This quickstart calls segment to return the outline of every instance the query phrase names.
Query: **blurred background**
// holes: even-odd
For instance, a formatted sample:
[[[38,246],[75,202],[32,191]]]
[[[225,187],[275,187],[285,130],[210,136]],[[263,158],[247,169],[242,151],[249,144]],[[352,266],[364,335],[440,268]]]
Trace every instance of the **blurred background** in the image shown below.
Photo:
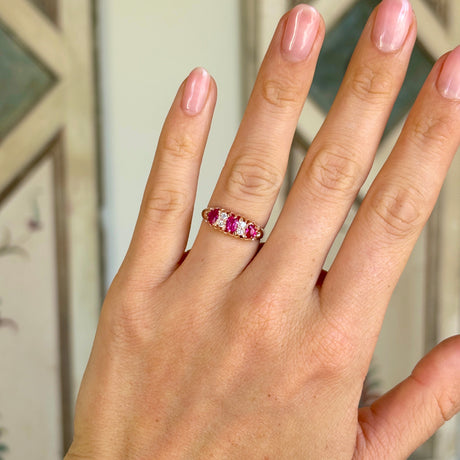
[[[0,460],[61,458],[72,437],[72,408],[92,344],[102,299],[125,254],[134,227],[144,187],[162,124],[179,85],[194,67],[203,66],[214,76],[218,86],[218,102],[201,172],[189,246],[200,225],[199,211],[206,206],[235,134],[259,66],[279,17],[298,2],[291,0],[170,0],[0,0]],[[417,245],[390,304],[363,394],[363,404],[368,403],[406,377],[420,358],[443,338],[460,332],[460,160],[457,155],[434,212]],[[377,0],[317,0],[311,2],[325,17],[327,34],[313,86],[298,125],[286,178],[267,229],[271,229],[302,161],[331,104],[359,34]],[[361,191],[327,261],[326,269],[331,263],[367,189],[390,152],[416,94],[435,60],[460,42],[460,2],[456,0],[412,0],[419,27],[418,38],[404,88],[392,114],[368,181]],[[460,459],[460,425],[458,417],[447,424],[413,456],[418,459]]]

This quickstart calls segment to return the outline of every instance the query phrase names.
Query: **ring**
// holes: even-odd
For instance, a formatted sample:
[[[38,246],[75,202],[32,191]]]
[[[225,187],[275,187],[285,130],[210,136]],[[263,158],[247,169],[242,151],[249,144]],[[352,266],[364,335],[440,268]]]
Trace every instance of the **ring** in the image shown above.
[[[258,240],[262,238],[264,232],[263,228],[251,221],[230,211],[223,208],[213,207],[208,207],[203,210],[201,214],[205,222],[215,229],[220,231],[230,236],[245,240]]]

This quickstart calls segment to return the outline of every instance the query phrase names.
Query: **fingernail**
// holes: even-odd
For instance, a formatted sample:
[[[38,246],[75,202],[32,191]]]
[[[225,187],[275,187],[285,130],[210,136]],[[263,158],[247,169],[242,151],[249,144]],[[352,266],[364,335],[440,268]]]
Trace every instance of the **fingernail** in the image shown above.
[[[443,96],[449,99],[456,100],[460,100],[460,45],[449,54],[444,63],[438,79],[438,89]]]
[[[375,44],[382,52],[393,52],[401,48],[407,36],[412,20],[412,9],[408,0],[383,0],[379,6],[375,20],[372,37]]]
[[[195,68],[190,74],[187,79],[182,98],[182,109],[187,113],[191,115],[195,115],[201,112],[206,102],[209,89],[210,79],[209,73],[204,68]]]
[[[319,15],[315,9],[311,6],[301,4],[292,9],[287,20],[281,46],[286,58],[290,61],[297,62],[304,60],[310,53],[318,31],[319,23]]]

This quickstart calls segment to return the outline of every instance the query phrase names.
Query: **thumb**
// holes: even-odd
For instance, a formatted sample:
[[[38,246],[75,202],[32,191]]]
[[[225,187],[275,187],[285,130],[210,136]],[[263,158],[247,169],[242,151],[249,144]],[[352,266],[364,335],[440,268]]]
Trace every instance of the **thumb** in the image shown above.
[[[384,458],[388,460],[406,458],[433,434],[440,427],[460,410],[460,335],[448,339],[439,344],[419,362],[409,377],[377,400],[371,406],[360,409],[358,414],[359,428],[354,459],[367,459]]]

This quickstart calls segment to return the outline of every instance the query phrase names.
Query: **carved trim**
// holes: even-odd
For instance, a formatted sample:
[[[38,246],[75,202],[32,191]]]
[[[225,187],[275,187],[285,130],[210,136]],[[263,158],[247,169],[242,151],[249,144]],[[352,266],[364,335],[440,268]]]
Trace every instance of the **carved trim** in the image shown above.
[[[54,24],[59,25],[59,15],[58,17],[59,10],[58,8],[59,4],[59,0],[30,0],[37,8],[51,20]]]
[[[41,61],[53,72],[59,77],[63,77],[72,70],[71,61],[72,54],[67,46],[67,42],[65,38],[53,24],[34,6],[26,0],[0,0],[0,16],[2,20]]]
[[[433,12],[442,23],[443,25],[447,26],[448,22],[448,0],[424,0],[428,5]]]
[[[51,89],[23,118],[8,134],[4,140],[0,143],[0,191],[6,188],[11,177],[15,177],[22,169],[32,162],[35,156],[40,149],[52,139],[63,125],[63,106],[65,95],[63,85],[61,84]]]

